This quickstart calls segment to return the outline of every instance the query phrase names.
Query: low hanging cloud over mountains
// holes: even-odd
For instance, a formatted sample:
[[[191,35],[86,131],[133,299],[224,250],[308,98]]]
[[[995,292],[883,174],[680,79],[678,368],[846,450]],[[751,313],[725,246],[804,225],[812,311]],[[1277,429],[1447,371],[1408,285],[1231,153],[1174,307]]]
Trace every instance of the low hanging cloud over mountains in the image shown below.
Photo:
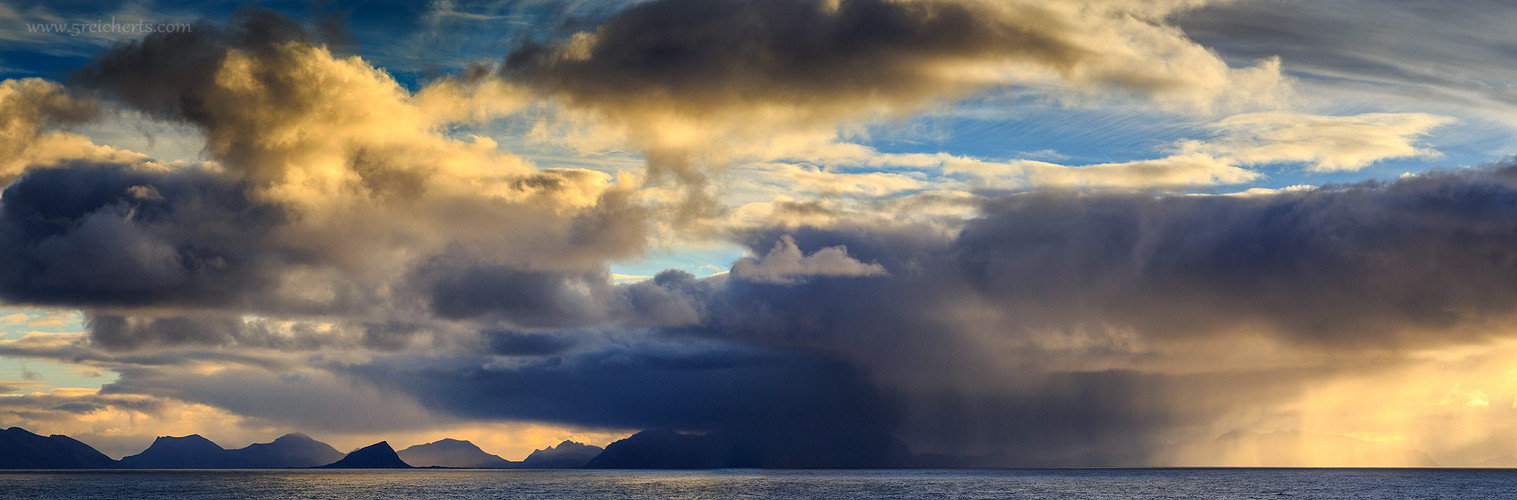
[[[281,14],[251,11],[113,45],[58,83],[33,78],[0,82],[0,298],[7,306],[79,309],[87,331],[0,338],[0,356],[75,365],[118,374],[98,391],[40,393],[0,400],[0,418],[78,426],[61,430],[86,438],[113,432],[77,413],[234,421],[239,428],[381,433],[503,421],[620,431],[651,428],[737,433],[881,432],[898,436],[918,452],[953,453],[996,465],[1118,465],[1191,463],[1219,456],[1211,439],[1239,429],[1302,429],[1301,401],[1364,397],[1352,381],[1437,369],[1464,357],[1469,346],[1504,345],[1517,293],[1517,168],[1508,161],[1371,180],[1225,194],[1186,188],[1372,169],[1385,161],[1438,157],[1424,139],[1457,119],[1417,112],[1315,114],[1292,111],[1292,82],[1276,58],[1231,65],[1172,24],[1200,2],[984,2],[968,0],[722,1],[653,0],[614,10],[600,24],[518,44],[460,73],[407,82]],[[1196,117],[1194,135],[1152,141],[1162,156],[1083,164],[924,152],[915,144],[859,145],[872,122],[903,119],[1009,86],[1045,90],[1071,107],[1114,101],[1160,113]],[[539,137],[563,126],[612,144],[647,168],[581,168],[517,151],[484,131],[503,120]],[[106,145],[78,131],[111,117],[178,126],[204,141],[198,159],[163,160]],[[612,266],[715,241],[747,249],[720,274],[670,269],[638,282],[613,280]],[[1429,398],[1442,409],[1469,390]],[[1430,451],[1469,455],[1464,443]],[[1337,414],[1312,421],[1333,430]]]

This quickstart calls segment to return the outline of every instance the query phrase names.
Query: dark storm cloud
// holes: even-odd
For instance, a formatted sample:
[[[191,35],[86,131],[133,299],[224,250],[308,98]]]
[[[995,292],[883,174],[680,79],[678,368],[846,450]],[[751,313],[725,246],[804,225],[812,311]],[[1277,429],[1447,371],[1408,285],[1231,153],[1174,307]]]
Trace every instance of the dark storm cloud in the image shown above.
[[[434,277],[431,293],[432,310],[443,317],[464,318],[498,314],[529,325],[553,325],[563,318],[572,317],[575,312],[587,310],[591,299],[581,293],[581,286],[601,281],[594,278],[553,273],[524,271],[502,266],[472,266],[450,269],[444,274]]]
[[[539,334],[501,330],[483,332],[489,351],[497,355],[514,356],[545,356],[559,354],[574,346],[576,342],[573,336],[565,335]]]
[[[249,349],[210,349],[212,341],[207,334],[186,332],[190,328],[207,328],[225,333],[234,327],[225,324],[215,325],[215,319],[204,319],[205,327],[192,318],[175,318],[164,322],[167,328],[178,328],[181,334],[188,333],[186,340],[175,346],[172,340],[146,336],[137,344],[118,338],[96,340],[91,336],[64,334],[53,336],[32,336],[0,342],[0,355],[12,358],[60,361],[96,369],[114,371],[125,375],[176,371],[198,365],[215,365],[253,367],[274,372],[283,372],[298,368],[307,362],[281,352],[264,351],[256,348],[283,348],[305,352],[326,348],[346,348],[352,345],[338,345],[329,338],[301,338],[298,334],[279,339],[255,337],[270,332],[258,325],[246,325],[235,334]],[[161,319],[106,317],[107,321],[118,322],[107,328],[121,328],[120,322],[126,322],[128,328],[137,328],[145,331]],[[308,342],[304,346],[294,347],[301,342]],[[90,321],[101,316],[97,314]]]
[[[671,269],[658,273],[653,279],[619,286],[616,309],[622,313],[626,323],[638,326],[657,326],[696,324],[705,313],[706,302],[720,286],[721,280],[698,279],[692,274],[684,271]]]
[[[1007,12],[971,2],[945,1],[899,2],[880,0],[850,0],[836,3],[817,0],[748,1],[661,0],[631,6],[598,26],[587,48],[578,39],[551,45],[526,45],[507,57],[504,74],[562,96],[573,103],[606,108],[635,108],[649,98],[685,113],[704,115],[726,107],[765,103],[832,108],[839,101],[914,101],[939,95],[954,84],[936,75],[929,64],[981,59],[1022,60],[1065,70],[1090,54],[1062,36],[1062,21],[1031,6]]]
[[[924,314],[940,315],[943,307],[975,301],[999,314],[1009,335],[1032,331],[1128,328],[1157,339],[1198,338],[1239,327],[1258,327],[1289,342],[1316,346],[1406,347],[1490,334],[1517,304],[1517,235],[1517,171],[1510,166],[1430,173],[1388,182],[1370,182],[1256,196],[1156,196],[1143,194],[1042,192],[1011,196],[995,201],[951,239],[936,238],[926,228],[885,230],[869,228],[766,230],[752,234],[750,248],[761,253],[779,234],[791,234],[805,253],[843,244],[854,259],[882,263],[891,278],[819,280],[811,286],[792,289],[730,279],[718,299],[734,307],[712,312],[711,320],[757,316],[734,309],[757,303],[786,313],[784,328],[767,328],[801,338],[821,338],[853,330],[833,328],[832,323],[915,321]]]
[[[1517,171],[1509,168],[1432,173],[1385,183],[1375,182],[1255,197],[1060,196],[1040,194],[1008,198],[988,216],[968,224],[953,246],[951,270],[975,293],[998,299],[1027,321],[1070,325],[1105,322],[1129,325],[1148,335],[1167,337],[1202,336],[1253,323],[1300,343],[1389,346],[1447,341],[1446,335],[1485,335],[1517,305],[1517,266]]]
[[[1167,434],[1178,428],[1233,417],[1236,408],[1280,403],[1302,386],[1303,374],[1284,372],[1242,374],[1170,375],[1123,371],[1022,374],[1039,380],[1024,391],[979,392],[971,388],[950,388],[912,395],[900,426],[895,431],[917,443],[920,448],[970,457],[981,466],[1035,467],[1040,466],[1126,466],[1154,464],[1155,455],[1174,445]]]
[[[715,285],[682,271],[672,270],[663,272],[651,280],[623,285],[613,285],[604,269],[589,271],[560,270],[556,271],[527,270],[512,266],[484,262],[480,256],[449,252],[421,265],[409,280],[414,294],[425,299],[432,314],[444,319],[485,321],[526,328],[567,328],[593,326],[641,326],[684,325],[698,321],[703,304]]]
[[[219,311],[182,314],[133,315],[128,312],[87,312],[85,324],[90,334],[91,346],[113,351],[120,362],[137,363],[132,356],[150,356],[155,348],[211,348],[223,346],[235,346],[248,349],[267,349],[285,352],[306,352],[328,349],[366,348],[378,351],[393,351],[406,347],[411,339],[428,332],[422,326],[397,322],[365,322],[359,321],[330,323],[294,321],[283,323],[279,319],[251,318]],[[187,360],[194,360],[193,351],[180,351]]]
[[[208,108],[206,90],[217,87],[214,80],[229,50],[254,50],[272,58],[277,44],[293,41],[308,42],[319,41],[292,19],[272,11],[246,10],[233,15],[226,24],[199,21],[188,31],[157,33],[116,45],[74,73],[70,85],[100,91],[135,108],[158,118],[187,121],[203,127],[208,126],[219,111]],[[279,85],[273,92],[287,99],[302,97],[299,80],[276,81]]]
[[[108,164],[75,164],[33,171],[6,188],[0,200],[0,296],[9,302],[76,306],[174,304],[189,306],[232,305],[268,286],[268,267],[277,265],[285,258],[263,241],[265,232],[285,219],[282,209],[249,199],[244,185],[211,172],[194,169],[167,171]]]
[[[303,429],[333,432],[370,432],[398,430],[437,424],[451,417],[430,414],[408,399],[380,393],[371,384],[356,384],[351,380],[307,367],[321,362],[315,359],[304,366],[290,366],[283,369],[252,368],[244,366],[221,366],[209,373],[191,370],[170,370],[136,367],[122,367],[119,380],[102,386],[99,394],[113,396],[149,396],[165,400],[199,403],[225,409],[241,416],[273,421]]]
[[[390,357],[350,369],[354,374],[388,388],[401,390],[441,413],[488,419],[504,418],[623,428],[671,427],[691,430],[817,428],[881,429],[888,426],[890,399],[846,365],[817,355],[707,342],[657,340],[504,364],[489,358],[458,357],[446,358]]]
[[[698,322],[655,330],[670,339],[703,338],[765,352],[763,365],[806,376],[779,376],[723,356],[686,377],[689,358],[675,363],[656,345],[492,367],[481,361],[414,368],[399,360],[356,369],[361,376],[413,393],[438,411],[621,427],[672,426],[707,429],[720,422],[771,421],[783,426],[833,426],[845,421],[881,424],[929,450],[971,450],[1001,464],[1136,464],[1164,455],[1167,437],[1286,401],[1318,377],[1393,363],[1382,355],[1402,349],[1456,345],[1496,335],[1517,301],[1517,169],[1499,166],[1256,196],[1162,196],[1109,193],[1033,193],[999,199],[956,234],[945,237],[928,226],[773,229],[752,234],[750,246],[759,253],[787,233],[805,253],[842,245],[854,259],[881,263],[890,275],[866,277],[816,276],[799,285],[752,282],[731,276],[704,280],[670,273],[657,282],[619,287],[693,300]],[[1238,366],[1237,332],[1267,336],[1288,352],[1329,352],[1343,363],[1298,365],[1290,355],[1253,366]],[[1208,343],[1224,346],[1215,360],[1191,350]],[[797,418],[775,419],[770,405],[776,405]],[[726,400],[734,392],[748,395],[749,405]],[[671,388],[656,398],[647,387]]]
[[[206,345],[213,346],[231,343],[240,336],[243,328],[242,322],[232,318],[187,318],[183,317],[161,318],[131,318],[115,315],[92,315],[87,322],[93,342],[108,349],[131,348],[159,345]]]

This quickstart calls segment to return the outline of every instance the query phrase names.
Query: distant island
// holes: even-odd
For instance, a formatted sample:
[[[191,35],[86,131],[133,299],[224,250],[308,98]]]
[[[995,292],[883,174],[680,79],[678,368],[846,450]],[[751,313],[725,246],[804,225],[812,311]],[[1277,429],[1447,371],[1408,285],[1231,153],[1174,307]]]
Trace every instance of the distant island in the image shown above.
[[[255,444],[239,449],[227,450],[198,434],[181,437],[159,437],[145,450],[138,454],[125,457],[119,461],[119,468],[138,469],[164,469],[187,468],[217,469],[234,468],[274,468],[313,467],[332,463],[342,458],[344,454],[332,447],[302,434],[287,434],[276,439],[272,442]]]
[[[0,469],[238,469],[261,468],[374,468],[397,469],[423,467],[502,469],[663,469],[750,468],[897,468],[933,465],[914,456],[901,441],[887,434],[854,432],[771,435],[722,433],[689,434],[668,430],[642,431],[603,448],[570,441],[537,450],[518,463],[487,453],[469,441],[448,439],[412,446],[398,452],[384,441],[343,454],[333,447],[302,434],[288,434],[268,442],[228,450],[199,435],[159,437],[143,452],[114,460],[82,442],[63,435],[41,436],[15,426],[0,433]]]
[[[434,442],[413,446],[399,452],[399,457],[409,464],[419,467],[528,469],[573,469],[582,468],[602,452],[602,448],[566,440],[555,446],[537,450],[520,462],[513,462],[485,452],[469,441],[445,439]]]
[[[0,468],[9,469],[95,469],[116,467],[117,462],[86,444],[66,436],[56,435],[44,437],[17,427],[12,427],[0,433]]]
[[[0,469],[277,469],[281,468],[380,469],[441,468],[478,469],[710,469],[733,468],[785,469],[854,469],[1044,467],[1069,465],[1065,463],[1000,463],[989,457],[930,453],[914,454],[903,441],[888,433],[860,431],[719,432],[689,433],[666,429],[647,429],[602,447],[567,440],[532,452],[519,462],[488,453],[468,440],[444,439],[396,450],[383,441],[345,453],[301,433],[286,434],[271,441],[228,450],[200,435],[159,437],[144,451],[115,460],[80,441],[64,435],[41,436],[16,426],[0,431]],[[1246,451],[1237,457],[1217,456],[1207,462],[1246,467],[1294,466],[1292,449],[1302,436],[1294,431],[1260,432],[1234,431],[1223,434],[1211,442],[1213,451]],[[1375,467],[1440,467],[1427,453],[1343,437],[1336,455],[1323,455],[1329,463],[1360,463]],[[1509,455],[1478,462],[1475,467],[1513,467],[1517,460]]]
[[[412,466],[403,461],[387,442],[383,441],[354,451],[336,462],[322,466],[322,468],[403,469],[412,468]]]

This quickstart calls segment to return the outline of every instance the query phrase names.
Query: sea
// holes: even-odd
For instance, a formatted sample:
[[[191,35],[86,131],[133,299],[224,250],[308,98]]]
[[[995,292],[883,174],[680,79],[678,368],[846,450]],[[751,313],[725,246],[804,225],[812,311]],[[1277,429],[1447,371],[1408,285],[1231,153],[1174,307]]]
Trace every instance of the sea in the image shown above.
[[[130,471],[0,471],[0,498],[240,499],[245,498],[379,499],[410,498],[522,498],[545,499],[632,498],[705,499],[716,498],[887,499],[973,499],[984,498],[1165,499],[1188,498],[1225,499],[1303,498],[1320,499],[1484,499],[1517,498],[1517,469],[1233,469],[1205,468],[1195,469],[875,470],[556,471],[552,470],[194,470]]]

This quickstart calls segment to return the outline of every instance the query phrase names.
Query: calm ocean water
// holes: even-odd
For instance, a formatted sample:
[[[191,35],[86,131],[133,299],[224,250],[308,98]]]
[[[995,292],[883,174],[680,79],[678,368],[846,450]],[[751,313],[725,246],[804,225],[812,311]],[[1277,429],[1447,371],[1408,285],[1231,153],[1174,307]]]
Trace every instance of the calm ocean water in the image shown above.
[[[68,471],[0,472],[0,498],[488,498],[847,498],[870,499],[903,498],[1069,498],[1092,499],[1228,498],[1517,498],[1517,470],[1425,469],[1078,469],[1074,470],[925,471],[611,471],[359,470],[337,471],[293,470],[194,471]]]

